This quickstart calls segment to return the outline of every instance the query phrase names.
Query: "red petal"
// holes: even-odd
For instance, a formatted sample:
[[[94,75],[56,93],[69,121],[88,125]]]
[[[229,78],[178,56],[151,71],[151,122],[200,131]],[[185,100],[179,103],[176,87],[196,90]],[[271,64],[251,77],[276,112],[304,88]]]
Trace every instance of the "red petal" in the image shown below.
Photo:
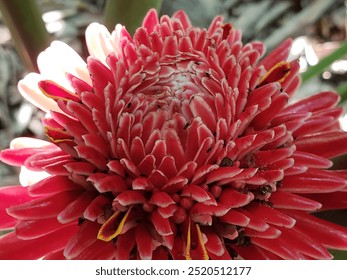
[[[284,259],[291,260],[298,259],[302,259],[303,257],[300,253],[296,251],[296,248],[294,248],[285,240],[279,238],[273,239],[266,239],[255,237],[252,238],[252,243],[273,253],[279,256]]]
[[[207,126],[210,131],[214,131],[217,122],[214,114],[211,108],[207,102],[201,97],[197,96],[195,96],[191,101],[189,104],[190,106],[191,111],[194,117],[199,117],[201,118],[203,123]]]
[[[149,201],[149,203],[153,204],[157,206],[164,207],[166,207],[170,205],[175,204],[175,203],[171,197],[171,196],[166,193],[167,192],[162,192],[158,191],[160,192],[154,192]]]
[[[90,203],[85,210],[82,216],[91,221],[93,221],[97,220],[97,218],[104,214],[106,205],[110,205],[112,203],[112,199],[111,198],[104,195],[99,195],[92,201]]]
[[[95,166],[88,162],[80,161],[74,161],[64,164],[64,166],[67,170],[69,172],[72,174],[84,175],[88,175],[94,172],[95,170]]]
[[[41,80],[38,85],[41,91],[48,97],[54,99],[52,100],[56,100],[60,99],[65,101],[70,100],[77,101],[77,103],[80,99],[79,96],[74,93],[69,91],[63,87],[52,81],[48,80]]]
[[[146,260],[152,259],[152,254],[155,247],[153,243],[153,239],[151,234],[149,230],[144,224],[139,224],[135,229],[135,240],[137,245],[137,249],[140,257],[140,259],[148,259]]]
[[[238,211],[234,210],[229,210],[226,214],[220,217],[219,218],[220,221],[226,223],[234,225],[242,226],[244,227],[248,225],[250,221],[250,218]]]
[[[288,214],[297,220],[296,227],[304,232],[312,233],[311,238],[321,243],[325,246],[329,248],[343,250],[347,250],[347,229],[339,225],[321,219],[309,214],[298,211],[292,210],[287,210]]]
[[[205,260],[209,259],[208,253],[207,253],[204,242],[200,227],[198,224],[194,224],[189,221],[188,220],[188,225],[186,233],[185,255],[185,256],[187,260],[197,259],[201,259]],[[194,247],[192,246],[194,243]]]
[[[292,155],[294,151],[294,147],[288,147],[286,148],[281,148],[273,150],[262,151],[258,151],[258,152],[254,154],[254,159],[257,167],[264,167],[275,162],[288,157]]]
[[[234,182],[239,183],[237,182],[241,183],[246,182],[250,179],[258,172],[258,168],[244,168],[241,173],[237,175],[233,178]],[[223,185],[226,180],[219,182]]]
[[[52,175],[56,175],[68,177],[70,175],[71,175],[69,171],[64,167],[64,165],[75,162],[72,160],[63,160],[45,166],[44,168],[43,166],[43,170]]]
[[[330,116],[316,116],[318,117],[313,117],[305,121],[305,123],[299,128],[293,132],[293,136],[296,138],[301,137],[306,135],[310,135],[316,133],[329,130],[332,126],[333,127],[336,122],[336,119]]]
[[[113,74],[107,66],[105,65],[100,61],[94,58],[90,57],[89,56],[87,60],[88,68],[92,81],[93,85],[94,93],[98,96],[103,100],[104,96],[104,91],[108,84],[112,84],[114,83],[114,79]]]
[[[206,164],[208,165],[204,165],[196,170],[194,173],[194,175],[191,183],[193,184],[197,184],[198,185],[204,181],[210,172],[214,170],[219,169],[219,166],[215,164],[213,165]],[[194,165],[194,169],[196,168]]]
[[[136,137],[132,140],[130,149],[131,157],[132,159],[135,164],[139,164],[144,157],[145,157],[145,153],[144,144],[141,138],[140,137]]]
[[[301,100],[293,104],[288,106],[283,110],[281,111],[281,115],[299,113],[313,112],[334,107],[338,102],[339,100],[339,96],[337,93],[333,92],[321,92],[321,93],[313,95],[307,98]]]
[[[343,191],[339,191],[341,192],[326,193],[318,194],[307,194],[304,196],[315,201],[319,202],[323,206],[319,209],[325,211],[326,210],[343,209],[347,209],[347,192]]]
[[[169,258],[169,256],[167,251],[164,247],[160,246],[162,247],[158,247],[153,253],[152,260],[168,260]]]
[[[166,177],[168,178],[172,178],[178,175],[178,171],[176,167],[176,165],[175,158],[171,156],[164,156],[162,160],[157,168],[159,171],[163,172]]]
[[[16,222],[16,219],[10,216],[6,211],[7,207],[13,206],[11,207],[25,203],[34,199],[34,198],[30,197],[28,193],[28,188],[20,186],[12,186],[10,187],[1,187],[0,190],[0,227],[1,229],[5,229],[10,228],[14,226]]]
[[[126,206],[136,204],[141,204],[145,203],[147,199],[142,191],[132,190],[128,190],[119,194],[114,200],[114,204],[119,204],[123,206]]]
[[[71,84],[76,92],[76,93],[80,95],[84,92],[92,92],[92,88],[88,83],[81,79],[67,72],[66,77],[70,80]]]
[[[286,39],[272,51],[261,61],[260,65],[263,65],[267,71],[268,70],[271,69],[272,66],[281,61],[283,61],[287,60],[290,50],[292,44],[292,40],[290,39]]]
[[[211,260],[232,260],[232,258],[229,253],[226,247],[225,246],[226,245],[222,245],[224,246],[224,253],[223,254],[219,256],[212,253],[213,252],[208,251],[208,254]]]
[[[146,15],[142,23],[142,26],[147,29],[148,33],[149,33],[153,32],[155,27],[159,24],[158,16],[156,10],[154,9],[150,9]]]
[[[153,155],[149,154],[150,155],[146,155],[140,163],[139,162],[138,168],[141,174],[146,175],[144,176],[149,176],[154,169],[155,169],[156,163],[156,159]]]
[[[168,131],[164,134],[164,138],[166,142],[167,148],[167,153],[171,155],[175,158],[177,168],[179,169],[183,166],[186,161],[186,155],[181,142],[177,134],[174,130],[166,130]]]
[[[203,235],[204,233],[207,238],[207,242],[205,243],[205,247],[209,254],[210,253],[211,253],[217,256],[222,256],[225,252],[225,248],[224,243],[221,239],[217,234],[218,233],[214,232],[211,228],[204,228],[203,231]]]
[[[114,244],[110,243],[106,243],[102,241],[98,240],[95,240],[94,242],[87,247],[78,255],[73,259],[80,260],[110,260],[115,258],[115,249]]]
[[[300,85],[301,81],[299,74],[300,66],[299,59],[295,59],[297,60],[292,60],[290,63],[290,73],[286,78],[281,84],[283,91],[287,93],[289,96],[290,97],[292,96]]]
[[[64,248],[69,239],[76,233],[78,229],[78,225],[73,225],[61,229],[52,233],[48,234],[36,239],[28,240],[22,240],[17,237],[14,232],[5,235],[0,238],[0,259],[5,260],[11,260],[38,259],[48,254],[59,250]]]
[[[197,169],[197,164],[194,162],[190,161],[186,163],[182,166],[182,167],[177,174],[177,176],[181,176],[188,179],[191,179],[195,173],[196,167]]]
[[[61,211],[57,217],[58,221],[64,224],[74,221],[78,220],[78,218],[82,216],[87,207],[95,197],[96,195],[94,192],[86,191],[76,199],[67,205],[63,211]]]
[[[274,208],[293,209],[307,211],[315,211],[321,208],[322,204],[313,200],[294,194],[287,192],[283,192],[279,190],[273,193],[272,193],[269,199],[269,200],[272,204]]]
[[[72,191],[66,191],[62,192],[48,196],[36,199],[32,201],[26,202],[26,203],[8,208],[8,212],[10,215],[19,219],[38,219],[56,217],[66,206],[77,198],[80,194],[80,192]]]
[[[62,249],[48,254],[42,259],[44,260],[66,260],[66,259],[63,253],[64,250]]]
[[[284,171],[282,170],[260,170],[251,178],[245,181],[249,184],[256,185],[262,185],[267,184],[272,182],[276,182],[282,180],[284,176]],[[290,162],[287,164],[290,164],[291,160]]]
[[[187,184],[188,183],[188,179],[186,177],[182,176],[177,176],[168,180],[163,187],[162,190],[168,193],[174,193],[178,192],[184,188]]]
[[[303,165],[310,168],[320,168],[327,169],[331,167],[333,163],[329,160],[325,158],[317,156],[317,155],[309,153],[299,151],[295,151],[293,155],[293,157],[295,161],[295,165]]]
[[[6,149],[1,151],[0,156],[1,161],[10,165],[17,166],[23,166],[26,160],[31,156],[37,153],[39,153],[43,151],[46,151],[47,147],[43,148],[30,148],[10,149]]]
[[[250,192],[246,194],[240,192],[230,188],[225,188],[222,192],[221,196],[219,198],[219,202],[224,205],[231,208],[236,208],[244,206],[248,204],[254,199],[254,195]]]
[[[194,204],[190,211],[190,216],[192,220],[203,225],[211,225],[212,220],[212,216],[220,217],[221,216],[225,215],[230,209],[230,208],[222,204],[214,205],[207,205],[203,203],[197,202],[199,203]]]
[[[250,92],[247,102],[247,107],[251,107],[251,106],[260,104],[262,100],[271,100],[270,97],[272,97],[275,93],[279,92],[279,88],[278,84],[274,83],[269,83],[271,84],[264,85],[255,89],[254,90]]]
[[[78,231],[69,241],[65,246],[64,255],[67,259],[72,259],[79,255],[82,251],[96,241],[99,229],[100,229],[100,224],[92,222],[85,220],[81,226],[80,226]]]
[[[174,242],[175,234],[170,234],[172,235],[162,236],[163,241],[162,239],[162,245],[166,247],[167,249],[172,250],[173,246],[174,246]]]
[[[187,185],[189,186],[185,186],[181,194],[181,196],[192,198],[194,200],[198,202],[204,202],[208,200],[210,200],[210,196],[208,194],[202,187],[195,185]]]
[[[106,158],[95,149],[89,146],[85,146],[79,145],[75,147],[75,149],[77,152],[78,156],[86,160],[91,163],[100,170],[104,171],[105,170],[107,169],[107,162]]]
[[[316,259],[330,259],[333,257],[324,246],[314,240],[314,233],[313,235],[307,232],[303,232],[295,227],[291,229],[282,229],[282,233],[281,238],[285,239],[290,245],[298,251],[303,253]]]
[[[248,211],[242,208],[241,208],[237,210],[251,219],[250,220],[247,226],[248,228],[253,229],[257,231],[263,232],[269,228],[270,227],[263,219]]]
[[[222,167],[211,171],[206,180],[206,184],[210,184],[211,183],[216,182],[227,179],[231,181],[234,176],[239,174],[244,170],[236,167]]]
[[[149,177],[149,181],[152,183],[155,188],[160,189],[164,188],[165,184],[166,186],[168,182],[168,180],[164,173],[158,170],[153,170],[153,171]]]
[[[284,191],[299,193],[328,193],[339,190],[343,189],[344,186],[346,186],[346,181],[338,176],[338,174],[334,174],[333,171],[311,169],[306,172],[302,174],[290,176],[285,176],[282,182],[281,186],[281,190]]]
[[[114,194],[122,192],[127,190],[128,188],[127,184],[123,178],[117,175],[113,175],[102,173],[94,173],[88,177],[87,181],[91,181],[96,189],[101,193],[109,192],[113,192]]]
[[[347,142],[347,133],[338,131],[331,132],[324,132],[311,135],[304,136],[299,138],[295,140],[295,144],[297,148],[297,150],[305,152],[314,154],[321,157],[327,158],[331,158],[336,156],[341,155],[347,152],[347,145],[344,144]]]
[[[262,232],[256,231],[249,228],[246,228],[244,232],[245,235],[251,237],[256,237],[269,239],[273,239],[277,238],[281,235],[281,231],[273,227],[271,227],[266,230]]]
[[[15,227],[15,231],[18,238],[25,240],[34,239],[44,236],[60,229],[68,225],[62,225],[55,217],[53,218],[42,219],[34,220],[19,220]],[[77,219],[75,222],[76,223]]]
[[[149,179],[145,177],[138,177],[134,179],[132,183],[132,189],[134,190],[138,190],[151,191],[155,188],[154,187],[151,183]]]
[[[173,234],[173,233],[169,220],[164,218],[156,211],[156,210],[152,212],[150,219],[156,230],[161,236],[167,236]]]
[[[186,13],[182,10],[178,10],[180,11],[175,12],[172,17],[173,18],[177,18],[180,22],[184,28],[185,29],[187,29],[192,26],[191,25],[189,18]]]
[[[175,260],[183,260],[187,259],[185,257],[184,247],[185,247],[183,240],[183,237],[177,236],[176,234],[173,247],[170,251],[169,249],[169,251],[174,261]]]
[[[279,256],[260,247],[250,244],[250,245],[246,247],[238,246],[234,246],[235,251],[240,255],[240,257],[246,260],[276,260],[281,259]]]
[[[256,205],[258,206],[248,207],[248,211],[267,222],[267,223],[277,225],[281,227],[292,228],[295,224],[296,220],[291,217],[275,209],[268,206],[262,205]]]
[[[287,77],[290,73],[291,69],[291,66],[289,62],[283,61],[281,61],[277,63],[259,80],[259,86],[261,86],[270,83],[277,82],[282,83]]]
[[[109,161],[107,165],[110,170],[111,171],[118,175],[122,177],[124,177],[125,173],[125,171],[123,165],[117,160],[113,160]]]
[[[138,170],[137,166],[131,161],[125,158],[122,158],[120,161],[120,162],[128,174],[131,176],[139,177],[140,176],[140,172]]]
[[[106,158],[108,157],[110,153],[108,144],[102,136],[95,134],[86,134],[82,136],[82,137],[87,147],[88,146],[89,146],[96,150],[99,154]]]
[[[162,51],[162,57],[175,56],[178,52],[178,44],[177,39],[172,36],[167,36],[169,37],[165,37],[163,41],[164,41],[164,43]]]
[[[73,140],[74,138],[71,134],[64,129],[63,128],[59,128],[47,126],[45,128],[45,133],[46,135],[53,143],[58,144],[64,143],[70,147],[71,146],[75,146],[75,144]],[[69,150],[66,150],[66,153],[69,153]]]
[[[57,150],[47,149],[46,150],[35,154],[29,157],[24,163],[24,164],[29,170],[38,171],[42,171],[43,168],[48,165],[53,164],[60,161],[65,160],[71,159],[71,155],[67,155],[66,153],[61,150]]]
[[[175,213],[177,211],[178,207],[176,204],[171,204],[166,207],[158,207],[158,212],[163,218],[167,218],[172,217]]]
[[[116,247],[115,251],[117,260],[129,260],[131,251],[135,245],[135,230],[133,229],[128,231],[124,234],[119,235],[116,240]]]

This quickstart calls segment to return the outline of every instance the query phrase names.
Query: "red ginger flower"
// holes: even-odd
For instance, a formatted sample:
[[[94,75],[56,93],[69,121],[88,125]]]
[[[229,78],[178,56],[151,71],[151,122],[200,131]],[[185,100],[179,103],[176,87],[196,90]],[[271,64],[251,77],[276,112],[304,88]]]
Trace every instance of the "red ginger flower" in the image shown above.
[[[347,208],[347,171],[331,169],[331,158],[347,152],[347,134],[340,129],[338,119],[343,109],[335,107],[339,99],[335,93],[323,92],[290,105],[288,101],[300,83],[297,61],[286,62],[291,43],[288,39],[261,61],[264,50],[263,43],[241,44],[241,33],[217,16],[208,30],[193,27],[185,13],[180,11],[171,18],[164,16],[160,20],[152,9],[132,38],[120,24],[111,35],[102,25],[92,24],[87,30],[87,43],[90,53],[87,64],[66,45],[56,42],[38,58],[41,74],[30,74],[18,84],[21,93],[48,114],[43,121],[49,142],[22,138],[13,141],[11,149],[2,151],[1,160],[26,170],[26,186],[8,186],[0,189],[0,228],[15,228],[0,239],[0,259],[226,259],[327,259],[332,257],[326,248],[347,249],[347,230],[341,226],[322,220],[311,214],[319,210]]]

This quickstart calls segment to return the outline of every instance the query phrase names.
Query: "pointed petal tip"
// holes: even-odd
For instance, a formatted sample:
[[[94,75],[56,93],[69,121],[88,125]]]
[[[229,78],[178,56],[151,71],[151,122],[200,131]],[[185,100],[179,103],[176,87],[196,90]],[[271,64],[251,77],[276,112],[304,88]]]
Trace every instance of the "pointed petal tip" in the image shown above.
[[[159,24],[159,20],[157,11],[155,11],[157,10],[153,8],[149,10],[144,19],[142,25],[142,27],[146,28],[148,31],[148,33],[150,33],[154,30],[155,26]]]
[[[179,10],[177,11],[173,14],[172,18],[176,18],[180,20],[184,27],[185,28],[187,29],[188,28],[192,25],[191,24],[189,17],[185,11],[183,10]]]

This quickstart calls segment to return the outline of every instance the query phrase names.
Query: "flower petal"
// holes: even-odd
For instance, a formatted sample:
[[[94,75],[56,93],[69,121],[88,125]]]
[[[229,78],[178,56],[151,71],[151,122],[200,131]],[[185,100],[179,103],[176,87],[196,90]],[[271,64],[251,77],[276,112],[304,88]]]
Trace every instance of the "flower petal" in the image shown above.
[[[28,194],[28,189],[24,187],[18,186],[11,186],[9,187],[1,187],[0,190],[0,228],[3,229],[12,228],[16,223],[16,219],[9,215],[6,210],[8,207],[13,206],[19,205],[30,201],[35,199]]]
[[[127,211],[126,213],[122,212],[119,210],[112,215],[101,227],[98,233],[97,238],[106,242],[107,242],[115,238],[120,234],[121,234],[125,223],[126,223],[128,217],[132,208],[131,206]]]
[[[297,223],[296,227],[304,232],[314,232],[314,239],[322,244],[328,248],[342,250],[347,250],[347,230],[346,228],[328,221],[321,219],[307,213],[295,210],[287,210],[287,213],[291,216],[296,219]]]
[[[185,258],[188,260],[197,259],[201,259],[205,260],[209,259],[209,258],[205,245],[201,231],[200,226],[197,224],[191,223],[189,220],[188,224],[186,236],[185,253]],[[196,244],[194,248],[192,247],[192,243]]]
[[[0,239],[0,259],[5,260],[5,259],[10,260],[38,259],[50,253],[64,248],[71,237],[76,233],[78,229],[78,225],[70,225],[72,226],[65,227],[52,233],[48,234],[36,239],[26,240],[19,239],[14,232],[12,232],[2,236]]]
[[[65,191],[59,193],[48,196],[41,197],[31,201],[25,203],[20,205],[12,206],[7,209],[8,214],[16,218],[21,219],[38,219],[56,217],[66,206],[68,204],[73,201],[79,196],[80,192],[78,191]]]

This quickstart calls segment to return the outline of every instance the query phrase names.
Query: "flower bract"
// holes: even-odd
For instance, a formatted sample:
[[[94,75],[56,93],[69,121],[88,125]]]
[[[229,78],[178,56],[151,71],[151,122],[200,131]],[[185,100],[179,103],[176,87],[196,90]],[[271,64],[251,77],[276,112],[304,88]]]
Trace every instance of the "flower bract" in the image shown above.
[[[339,118],[343,112],[337,105],[340,97],[334,92],[322,92],[299,101],[290,101],[300,83],[298,60],[287,61],[292,40],[287,40],[267,55],[261,42],[242,43],[241,32],[218,16],[207,29],[192,26],[184,11],[159,18],[155,10],[150,11],[132,37],[121,24],[111,33],[102,25],[93,22],[86,31],[86,41],[90,56],[85,60],[63,42],[55,42],[38,57],[39,73],[30,73],[17,85],[23,96],[47,114],[42,122],[48,140],[18,138],[13,140],[9,149],[1,151],[1,161],[22,168],[21,185],[0,188],[0,228],[13,230],[0,238],[0,259],[273,259],[332,259],[328,249],[347,249],[347,228],[318,218],[314,213],[324,210],[347,208],[347,171],[332,169],[332,159],[347,152],[347,134],[340,129]]]

